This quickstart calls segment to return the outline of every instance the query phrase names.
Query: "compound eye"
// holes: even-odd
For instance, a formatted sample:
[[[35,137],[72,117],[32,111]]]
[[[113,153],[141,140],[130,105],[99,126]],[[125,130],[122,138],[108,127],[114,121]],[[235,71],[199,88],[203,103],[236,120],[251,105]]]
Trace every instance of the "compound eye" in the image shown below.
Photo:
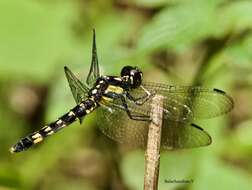
[[[122,68],[124,69],[121,70],[121,77],[125,76],[129,76],[131,71],[131,70],[134,68],[130,66],[126,66]]]
[[[136,88],[140,86],[142,82],[142,73],[140,72],[138,72],[134,74],[134,80],[133,84],[134,88]]]

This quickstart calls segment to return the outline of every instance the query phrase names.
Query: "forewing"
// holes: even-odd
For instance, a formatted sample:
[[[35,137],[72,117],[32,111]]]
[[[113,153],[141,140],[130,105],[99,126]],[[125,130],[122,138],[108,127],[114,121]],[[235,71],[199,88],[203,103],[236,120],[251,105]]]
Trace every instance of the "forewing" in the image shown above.
[[[149,91],[154,91],[154,93],[164,96],[164,107],[163,109],[165,118],[170,120],[175,121],[187,122],[193,119],[199,119],[210,118],[222,115],[230,111],[233,107],[233,102],[232,98],[222,91],[217,89],[209,89],[201,87],[185,86],[172,86],[163,84],[155,83],[143,83],[143,86]],[[133,96],[138,96],[143,93],[141,89],[138,89],[130,91]],[[150,107],[151,99],[144,104],[145,107]]]
[[[84,85],[70,70],[69,68],[65,66],[64,68],[66,77],[68,81],[69,85],[70,88],[74,98],[77,104],[78,104],[82,101],[87,97],[89,88]]]
[[[120,103],[121,102],[116,100],[112,103],[108,103],[107,105],[102,105],[98,110],[98,120],[99,126],[102,132],[106,135],[112,139],[121,143],[129,144],[134,147],[140,147],[145,148],[147,143],[148,129],[150,121],[138,121],[130,119],[123,107]],[[211,137],[201,128],[193,124],[181,122],[171,121],[164,117],[163,120],[161,145],[163,149],[175,149],[190,148],[204,146],[211,144]],[[128,106],[131,113],[141,115],[145,114],[150,117],[150,112],[147,107],[137,106],[130,103]]]
[[[86,83],[91,86],[95,83],[98,77],[100,76],[99,69],[98,59],[96,45],[96,41],[95,30],[93,30],[93,38],[92,55],[92,59],[90,68],[89,73],[87,78]]]

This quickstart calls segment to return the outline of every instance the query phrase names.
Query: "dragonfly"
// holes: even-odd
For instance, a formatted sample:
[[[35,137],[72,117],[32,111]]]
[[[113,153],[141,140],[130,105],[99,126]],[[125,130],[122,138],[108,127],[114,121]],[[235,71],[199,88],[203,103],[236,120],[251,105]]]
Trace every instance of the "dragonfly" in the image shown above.
[[[215,88],[211,89],[200,86],[182,86],[170,85],[152,82],[144,82],[143,77],[143,73],[138,67],[126,66],[122,68],[120,75],[116,76],[100,75],[97,52],[95,31],[93,30],[92,58],[89,72],[85,83],[80,81],[67,66],[63,68],[73,96],[76,102],[76,106],[55,121],[46,125],[39,130],[28,135],[17,142],[10,150],[13,154],[19,152],[29,149],[33,145],[42,142],[45,138],[54,134],[77,120],[81,123],[85,117],[96,109],[99,127],[104,134],[110,138],[121,143],[128,143],[136,146],[145,147],[147,142],[149,124],[152,122],[152,98],[156,95],[161,95],[163,98],[162,113],[162,125],[161,148],[166,149],[178,149],[199,147],[211,144],[212,140],[210,135],[202,128],[193,122],[198,119],[206,119],[216,117],[227,113],[232,110],[234,103],[232,98],[225,92]]]

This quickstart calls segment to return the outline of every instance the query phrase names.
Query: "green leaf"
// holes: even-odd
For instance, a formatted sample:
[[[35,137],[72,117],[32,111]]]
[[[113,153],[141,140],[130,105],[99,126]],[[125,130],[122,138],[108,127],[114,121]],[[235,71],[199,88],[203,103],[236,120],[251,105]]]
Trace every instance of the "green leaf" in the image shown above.
[[[252,24],[252,2],[250,1],[235,1],[231,3],[226,5],[221,6],[218,11],[218,16],[216,20],[216,26],[214,27],[216,35],[220,36],[225,34],[228,32],[232,31],[239,32],[252,27],[251,22]]]
[[[248,69],[252,70],[251,60],[252,58],[252,35],[249,36],[242,40],[240,40],[236,43],[231,45],[226,48],[225,53],[226,62],[230,63],[239,68],[244,69]]]
[[[178,49],[183,49],[202,39],[210,34],[212,30],[213,22],[215,17],[216,3],[215,1],[197,1],[197,0],[189,3],[178,5],[173,7],[169,7],[165,9],[155,16],[144,28],[141,36],[138,43],[138,47],[140,51],[153,50],[163,47],[168,47]]]
[[[210,156],[206,155],[203,159],[201,163],[199,165],[197,178],[196,176],[194,182],[192,186],[191,190],[203,190],[201,189],[208,190],[216,189],[229,190],[235,190],[237,189],[248,190],[252,188],[251,178],[249,175],[242,171],[237,168],[230,166],[226,165],[215,158]]]
[[[71,45],[70,32],[68,26],[73,10],[70,4],[64,3],[57,6],[50,7],[49,5],[44,4],[40,4],[36,1],[18,0],[9,1],[5,0],[0,1],[0,21],[1,25],[0,36],[0,78],[8,80],[13,79],[23,79],[37,81],[41,82],[48,81],[50,77],[53,73],[56,63],[63,58]]]

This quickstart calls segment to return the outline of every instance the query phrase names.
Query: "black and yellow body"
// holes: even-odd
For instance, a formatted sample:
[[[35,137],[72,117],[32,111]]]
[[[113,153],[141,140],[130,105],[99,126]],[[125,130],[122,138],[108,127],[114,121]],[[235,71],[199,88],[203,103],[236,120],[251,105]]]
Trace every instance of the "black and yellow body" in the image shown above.
[[[87,114],[94,110],[97,106],[97,104],[91,99],[87,99],[78,105],[74,107],[74,108],[54,122],[51,123],[45,126],[41,129],[40,130],[29,135],[23,138],[16,144],[12,147],[10,151],[13,153],[16,152],[20,152],[29,148],[34,144],[40,143],[45,138],[55,133],[64,128],[75,121],[78,118],[84,117]]]
[[[163,113],[162,140],[161,144],[163,148],[168,149],[188,148],[206,146],[211,143],[211,138],[208,133],[190,121],[198,118],[207,119],[228,113],[233,107],[233,102],[232,98],[222,91],[217,89],[209,89],[197,86],[177,86],[155,83],[142,83],[143,76],[142,72],[136,67],[126,66],[122,68],[120,76],[104,76],[100,75],[95,39],[95,31],[93,37],[92,59],[89,73],[85,83],[81,82],[66,66],[64,69],[73,96],[77,105],[67,113],[38,131],[31,134],[23,138],[10,149],[11,153],[21,152],[40,142],[45,138],[53,134],[66,127],[78,119],[81,121],[88,114],[96,109],[100,109],[102,121],[100,127],[102,132],[109,137],[119,142],[128,142],[140,145],[145,145],[148,132],[149,123],[152,121],[151,117],[152,107],[151,98],[156,94],[162,95],[164,103],[162,109]]]
[[[81,102],[67,113],[54,122],[47,125],[38,131],[31,134],[23,138],[10,149],[11,153],[20,152],[29,148],[34,144],[40,143],[45,138],[53,134],[66,127],[78,119],[82,119],[82,118],[96,109],[100,104],[100,102],[108,101],[112,101],[116,97],[122,96],[126,89],[127,90],[129,83],[129,77],[102,76],[98,78],[93,88],[90,89],[88,93],[88,98]]]

